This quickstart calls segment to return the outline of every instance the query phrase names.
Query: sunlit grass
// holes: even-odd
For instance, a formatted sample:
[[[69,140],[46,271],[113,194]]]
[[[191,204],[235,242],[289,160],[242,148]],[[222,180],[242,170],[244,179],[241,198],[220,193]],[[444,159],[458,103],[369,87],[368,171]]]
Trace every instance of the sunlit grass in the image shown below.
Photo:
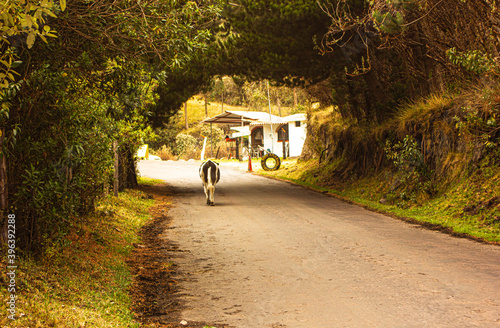
[[[187,101],[188,125],[190,127],[199,123],[206,118],[213,117],[226,111],[251,111],[256,109],[251,109],[241,106],[234,106],[227,104],[223,104],[220,102],[208,102],[205,110],[205,102],[203,98],[196,96]],[[185,126],[185,110],[183,105],[182,107],[178,112],[177,126],[182,130]],[[281,113],[283,117],[291,114],[293,108],[281,106]],[[279,115],[279,111],[277,107],[273,105],[270,112],[274,115]],[[266,107],[259,110],[262,111],[268,112],[270,108]]]
[[[427,97],[405,105],[398,112],[395,119],[399,125],[398,129],[402,131],[406,130],[407,125],[416,122],[429,122],[432,116],[436,113],[442,112],[443,109],[450,108],[453,103],[453,99],[444,95],[438,95],[434,94]]]
[[[449,187],[433,198],[419,204],[410,204],[406,206],[399,204],[383,204],[379,201],[384,198],[388,187],[387,172],[383,172],[373,175],[354,179],[348,183],[344,182],[332,183],[332,169],[325,166],[320,167],[317,160],[291,162],[276,171],[258,171],[259,174],[289,181],[323,192],[327,192],[341,198],[364,206],[373,210],[418,222],[427,223],[451,229],[455,234],[463,234],[486,241],[495,242],[500,242],[500,204],[489,207],[480,208],[484,203],[500,194],[500,171],[493,168],[481,170]],[[478,213],[469,214],[463,210],[467,205],[478,205]],[[330,186],[324,184],[328,179]]]
[[[139,242],[138,231],[150,217],[147,209],[155,203],[138,190],[129,190],[122,193],[117,197],[109,196],[100,203],[95,214],[85,218],[84,223],[74,227],[61,243],[52,245],[39,258],[21,257],[17,261],[16,321],[11,321],[6,316],[6,302],[0,303],[0,326],[5,327],[139,327],[139,324],[134,321],[128,289],[132,281],[130,271],[125,261],[133,248],[132,244]],[[4,283],[0,287],[0,293],[5,301],[9,294]],[[2,278],[5,279],[6,263],[1,263]]]

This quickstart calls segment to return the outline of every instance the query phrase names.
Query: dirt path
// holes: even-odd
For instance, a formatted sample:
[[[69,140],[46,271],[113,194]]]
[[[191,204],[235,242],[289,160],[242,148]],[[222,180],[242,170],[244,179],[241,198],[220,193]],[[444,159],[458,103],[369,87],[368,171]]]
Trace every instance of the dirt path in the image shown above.
[[[500,327],[500,247],[457,238],[396,220],[290,184],[268,179],[226,167],[221,167],[221,181],[216,190],[215,207],[206,206],[202,186],[197,174],[198,163],[176,162],[140,162],[141,175],[167,180],[171,187],[174,203],[169,212],[172,222],[159,238],[176,248],[162,250],[177,267],[173,279],[177,282],[174,295],[179,305],[176,321],[223,323],[239,328],[275,327]]]

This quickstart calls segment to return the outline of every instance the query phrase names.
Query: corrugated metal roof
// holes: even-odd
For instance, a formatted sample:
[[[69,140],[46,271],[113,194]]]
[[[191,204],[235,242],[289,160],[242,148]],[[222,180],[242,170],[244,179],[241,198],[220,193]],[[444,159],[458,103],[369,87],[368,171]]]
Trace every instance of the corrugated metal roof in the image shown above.
[[[241,125],[241,123],[254,125],[253,122],[259,122],[258,125],[266,124],[270,124],[270,120],[274,124],[283,124],[288,122],[283,119],[279,117],[265,112],[245,111],[225,111],[225,112],[210,118],[203,120],[202,123],[211,123],[233,125]]]
[[[307,120],[307,117],[305,113],[297,113],[299,114],[295,114],[284,117],[283,119],[287,121],[288,122],[299,121],[303,121]]]

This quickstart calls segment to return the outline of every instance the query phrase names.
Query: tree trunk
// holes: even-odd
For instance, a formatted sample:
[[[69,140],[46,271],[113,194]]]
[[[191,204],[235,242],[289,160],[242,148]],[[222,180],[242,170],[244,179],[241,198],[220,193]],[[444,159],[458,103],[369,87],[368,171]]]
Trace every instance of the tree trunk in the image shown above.
[[[3,128],[0,132],[0,157],[1,155],[0,163],[0,208],[2,211],[7,208],[8,204],[8,198],[7,179],[7,175],[6,156],[2,151],[5,138],[5,131]]]
[[[129,150],[127,154],[128,158],[127,175],[127,183],[126,187],[129,188],[134,188],[138,187],[138,183],[137,176],[136,167],[134,157],[132,152],[129,148]]]
[[[118,197],[118,194],[120,182],[119,176],[120,166],[118,147],[118,143],[115,139],[115,141],[113,141],[114,163],[114,181],[113,186],[114,192],[114,196]]]
[[[367,95],[365,96],[367,101],[367,108],[366,108],[368,119],[373,120],[375,123],[383,121],[383,113],[379,113],[378,109],[382,108],[387,101],[386,93],[382,87],[374,70],[373,69],[362,75],[366,83],[369,91]]]
[[[208,117],[208,105],[207,94],[204,94],[204,98],[205,112],[205,117]]]
[[[135,163],[134,156],[132,149],[129,145],[124,145],[120,147],[119,156],[119,186],[117,190],[122,191],[127,188],[134,188],[138,186],[137,176]]]
[[[221,112],[224,113],[224,83],[222,78],[221,77],[222,87],[222,99]]]

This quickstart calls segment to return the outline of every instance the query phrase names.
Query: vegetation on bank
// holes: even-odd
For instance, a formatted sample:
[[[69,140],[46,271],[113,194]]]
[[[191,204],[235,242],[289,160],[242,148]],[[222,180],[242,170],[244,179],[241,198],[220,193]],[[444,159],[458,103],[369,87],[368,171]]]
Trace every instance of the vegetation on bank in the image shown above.
[[[139,327],[131,310],[131,302],[129,290],[133,278],[129,267],[126,262],[135,244],[139,242],[139,230],[151,218],[148,209],[156,202],[144,192],[138,189],[132,189],[119,194],[119,197],[109,196],[100,201],[95,212],[70,225],[67,233],[62,240],[47,247],[35,258],[26,254],[16,258],[16,292],[15,321],[7,317],[7,303],[3,301],[0,305],[0,327]],[[7,267],[6,258],[2,257],[0,264],[0,293],[2,300],[7,300],[10,293],[7,289]]]
[[[500,85],[492,83],[453,95],[435,95],[400,107],[394,118],[383,125],[369,126],[341,118],[333,107],[310,113],[309,123],[309,134],[304,159],[285,165],[280,170],[263,174],[293,181],[323,191],[329,192],[346,199],[384,212],[446,229],[455,234],[461,234],[492,242],[500,242],[500,124]]]
[[[281,169],[273,172],[267,171],[259,171],[260,174],[294,182],[309,188],[334,195],[342,199],[382,213],[392,215],[408,221],[417,223],[458,236],[496,243],[500,243],[500,204],[496,195],[500,195],[500,174],[489,168],[486,172],[477,171],[468,178],[461,179],[454,184],[431,199],[410,205],[386,201],[388,185],[388,177],[394,173],[389,170],[383,170],[372,176],[357,177],[349,181],[332,181],[330,173],[334,170],[333,166],[320,165],[316,159],[302,161],[295,159],[286,161]],[[328,185],[324,183],[325,179],[329,181]]]

